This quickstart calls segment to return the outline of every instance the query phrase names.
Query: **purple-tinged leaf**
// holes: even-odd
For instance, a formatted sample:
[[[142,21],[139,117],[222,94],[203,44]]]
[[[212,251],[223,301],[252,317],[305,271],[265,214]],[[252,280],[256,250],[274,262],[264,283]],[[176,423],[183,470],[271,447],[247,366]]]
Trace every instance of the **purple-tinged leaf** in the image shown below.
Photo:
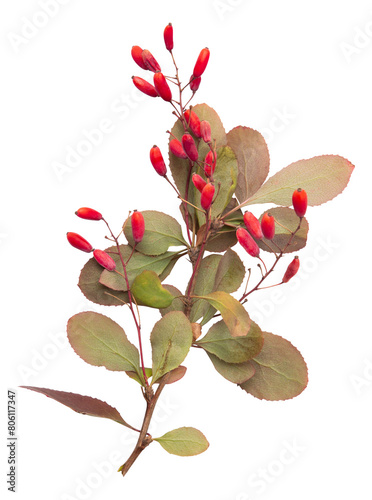
[[[288,206],[292,206],[292,195],[295,190],[299,188],[303,189],[307,192],[308,200],[308,205],[313,206],[320,205],[334,198],[344,190],[348,183],[354,168],[353,164],[343,157],[335,155],[323,155],[304,160],[301,160],[291,164],[280,171],[267,180],[265,184],[252,196],[248,199],[246,205],[261,203],[273,203],[279,205]]]
[[[263,332],[264,340],[264,344],[260,353],[251,360],[251,362],[255,369],[255,374],[252,378],[240,385],[242,389],[259,399],[274,401],[291,399],[297,396],[306,388],[308,381],[308,377],[307,366],[300,352],[287,340],[271,333]]]
[[[231,147],[234,152],[238,162],[238,179],[235,194],[240,204],[256,193],[265,180],[269,172],[270,158],[267,145],[262,135],[257,131],[248,127],[238,126],[231,130],[227,135],[227,144]]]
[[[124,421],[118,410],[107,403],[98,399],[73,393],[43,388],[28,386],[20,386],[23,388],[40,393],[68,407],[78,413],[86,415],[109,419],[119,423],[129,428],[137,430]]]

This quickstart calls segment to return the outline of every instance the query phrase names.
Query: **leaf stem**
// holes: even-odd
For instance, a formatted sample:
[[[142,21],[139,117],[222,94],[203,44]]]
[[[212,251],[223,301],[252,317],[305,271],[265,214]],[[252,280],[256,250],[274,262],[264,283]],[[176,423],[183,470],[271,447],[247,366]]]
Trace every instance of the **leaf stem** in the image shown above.
[[[127,460],[118,470],[125,476],[126,474],[143,451],[153,440],[148,431],[156,404],[163,389],[169,377],[169,373],[166,373],[160,382],[155,394],[152,391],[152,387],[148,386],[145,391],[144,395],[147,403],[146,410],[137,443],[131,455]]]

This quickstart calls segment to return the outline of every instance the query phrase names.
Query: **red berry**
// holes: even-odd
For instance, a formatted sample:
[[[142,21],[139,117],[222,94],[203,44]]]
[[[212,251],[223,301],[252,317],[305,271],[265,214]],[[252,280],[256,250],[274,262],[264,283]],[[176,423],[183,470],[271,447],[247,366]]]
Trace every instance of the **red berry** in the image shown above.
[[[112,271],[116,269],[116,264],[114,260],[112,259],[110,255],[105,252],[101,250],[96,249],[95,251],[94,249],[93,255],[96,261],[103,267],[109,271]]]
[[[197,161],[198,157],[198,153],[196,145],[194,141],[194,140],[190,134],[187,133],[182,136],[182,146],[189,159],[192,161]]]
[[[210,56],[210,52],[208,48],[204,48],[200,53],[197,60],[194,68],[193,75],[195,77],[200,77],[204,72],[208,63],[209,58]]]
[[[195,93],[198,89],[200,85],[201,81],[201,77],[195,77],[193,74],[190,78],[190,88],[193,93]]]
[[[180,158],[185,159],[187,158],[187,155],[184,150],[181,143],[178,139],[172,139],[169,144],[170,151],[176,156]]]
[[[275,221],[274,217],[270,214],[269,213],[265,213],[262,218],[261,223],[261,227],[263,234],[265,238],[270,240],[274,238],[275,234]]]
[[[206,156],[204,162],[204,169],[205,175],[210,178],[213,174],[215,170],[217,159],[217,153],[214,151],[209,151]]]
[[[207,183],[206,182],[200,175],[194,173],[192,177],[192,181],[194,185],[199,191],[200,192],[202,192]]]
[[[143,49],[142,56],[143,62],[147,69],[153,72],[161,71],[161,67],[160,66],[154,57],[149,50],[145,49],[144,51]]]
[[[132,233],[134,241],[137,243],[141,242],[143,238],[145,230],[145,222],[142,213],[135,210],[132,215],[131,217]]]
[[[190,114],[190,110],[186,110],[184,114],[188,126],[196,137],[200,138],[201,136],[200,121],[196,113],[191,110]]]
[[[173,39],[173,27],[171,23],[170,23],[165,27],[164,32],[164,39],[165,45],[167,50],[172,51],[174,46]]]
[[[289,265],[286,271],[282,280],[282,283],[286,283],[297,273],[299,269],[300,263],[298,256],[297,255]]]
[[[156,172],[161,176],[165,176],[167,172],[167,169],[161,152],[159,148],[155,144],[150,150],[150,160]]]
[[[206,211],[208,211],[212,203],[213,198],[215,193],[215,188],[213,184],[209,183],[207,184],[206,184],[201,193],[201,204],[202,208]]]
[[[246,227],[252,236],[257,239],[262,239],[263,235],[263,234],[259,220],[250,212],[246,212],[244,215],[244,222]]]
[[[292,196],[292,201],[294,209],[298,217],[302,218],[305,214],[307,209],[307,195],[306,191],[300,188],[296,189],[298,190],[295,190]]]
[[[245,229],[241,227],[237,229],[236,234],[238,241],[243,248],[247,251],[247,253],[253,257],[258,257],[260,250],[257,244],[250,234]]]
[[[144,63],[143,61],[142,54],[143,50],[141,47],[137,46],[133,46],[131,50],[131,54],[133,59],[136,63],[139,66],[143,69],[147,70],[147,68]]]
[[[172,93],[164,75],[163,75],[160,71],[155,73],[154,78],[154,82],[155,88],[157,92],[164,101],[170,102],[172,99]]]
[[[200,130],[201,136],[204,142],[206,143],[210,143],[211,141],[211,126],[209,122],[205,120],[204,120],[200,122]]]
[[[102,219],[102,214],[95,210],[87,207],[83,207],[78,209],[75,213],[77,216],[83,219],[97,221]]]
[[[153,97],[158,97],[158,94],[155,88],[155,87],[145,80],[139,77],[132,77],[133,82],[136,87],[142,92],[147,95]]]
[[[92,245],[86,240],[83,237],[76,233],[72,232],[67,232],[67,237],[68,241],[73,247],[85,252],[90,253],[93,249]]]

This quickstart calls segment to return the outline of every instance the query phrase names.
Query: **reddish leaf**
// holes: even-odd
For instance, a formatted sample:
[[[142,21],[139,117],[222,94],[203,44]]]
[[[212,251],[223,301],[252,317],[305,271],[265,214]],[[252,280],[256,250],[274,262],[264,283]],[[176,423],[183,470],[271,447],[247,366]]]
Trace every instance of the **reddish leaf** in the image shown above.
[[[78,413],[103,418],[110,419],[134,430],[136,430],[124,421],[117,409],[111,406],[107,403],[98,399],[78,394],[37,387],[27,386],[20,386],[22,387],[42,394],[70,408]]]

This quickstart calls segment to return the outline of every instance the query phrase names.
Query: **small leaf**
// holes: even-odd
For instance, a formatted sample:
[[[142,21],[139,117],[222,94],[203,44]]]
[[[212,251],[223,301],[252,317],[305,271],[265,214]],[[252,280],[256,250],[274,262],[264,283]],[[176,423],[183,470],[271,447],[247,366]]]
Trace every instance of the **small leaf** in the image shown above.
[[[190,427],[182,427],[171,431],[158,438],[154,438],[168,453],[180,456],[192,456],[197,455],[207,450],[209,443],[203,434],[197,429]]]
[[[286,207],[276,207],[268,210],[278,223],[275,224],[275,236],[271,241],[276,245],[271,245],[270,241],[265,239],[257,241],[258,246],[263,250],[270,252],[276,252],[278,247],[284,250],[291,239],[290,245],[286,249],[284,253],[296,252],[306,246],[307,237],[309,228],[309,224],[305,217],[302,220],[300,229],[293,238],[292,234],[285,229],[282,225],[294,232],[297,228],[299,223],[299,219],[294,210]],[[265,243],[265,241],[273,247],[272,251]],[[262,221],[263,213],[260,218]]]
[[[226,379],[231,382],[236,384],[240,384],[246,381],[251,378],[255,374],[255,370],[253,364],[249,361],[241,363],[228,363],[220,359],[216,356],[212,354],[207,352],[208,355],[213,364],[216,371]]]
[[[184,366],[181,365],[176,368],[172,370],[158,379],[156,383],[160,384],[164,378],[165,376],[166,378],[166,382],[164,383],[168,385],[178,381],[183,378],[187,370],[188,369]]]
[[[292,195],[295,189],[300,188],[306,190],[308,198],[308,204],[311,206],[319,205],[332,199],[343,191],[348,183],[354,167],[348,160],[340,156],[334,155],[324,155],[309,159],[301,160],[291,164],[274,175],[247,201],[246,205],[260,203],[273,203],[278,205],[291,206],[292,202]]]
[[[250,329],[251,321],[247,312],[242,305],[242,304],[229,294],[222,291],[218,291],[199,297],[198,298],[206,300],[216,309],[219,311],[230,332],[233,337],[246,336]]]
[[[152,368],[153,376],[152,383],[154,383],[166,373],[178,367],[184,360],[188,353],[192,343],[192,331],[190,322],[187,318],[184,313],[177,311],[173,311],[168,313],[159,321],[154,326],[150,338],[152,349]]]
[[[248,127],[238,126],[231,130],[227,135],[228,144],[234,152],[238,162],[238,175],[237,186],[235,192],[237,199],[242,203],[254,194],[258,190],[265,180],[269,172],[270,158],[266,142],[261,134],[257,131]]]
[[[263,332],[264,340],[264,344],[261,352],[251,361],[255,369],[255,374],[252,378],[240,385],[242,389],[259,399],[263,399],[271,401],[284,400],[293,398],[301,393],[307,387],[308,379],[307,366],[300,352],[287,340],[281,337],[267,332]]]
[[[226,325],[223,321],[219,321],[212,326],[204,337],[196,342],[201,347],[208,352],[215,355],[227,363],[242,363],[251,359],[259,353],[262,348],[263,342],[262,333],[258,325],[253,322],[247,335],[243,337],[233,337],[230,333]]]
[[[177,252],[169,252],[156,256],[149,256],[135,251],[132,256],[126,267],[128,276],[129,285],[131,286],[135,278],[145,270],[154,271],[157,275],[161,275],[164,279],[170,273],[166,274],[165,273],[168,267],[173,261],[177,261],[179,257]],[[105,270],[101,273],[100,282],[103,285],[117,291],[127,291],[127,284],[122,274],[124,274],[122,263],[120,257],[117,255],[111,254],[117,265],[117,270],[120,274]],[[126,262],[132,252],[132,248],[127,245],[120,245],[120,249],[123,257],[124,262]]]
[[[117,371],[135,371],[141,376],[139,365],[139,354],[137,349],[134,345],[130,343],[123,329],[115,322],[111,319],[101,314],[93,312],[83,312],[77,314],[70,319],[67,326],[67,332],[69,341],[72,347],[81,358],[88,363],[94,366],[103,366],[110,370]]]
[[[139,304],[154,308],[165,308],[170,306],[174,297],[169,291],[162,287],[161,282],[157,274],[153,271],[149,271],[145,270],[135,278],[131,286],[131,292]]]
[[[136,372],[132,371],[126,371],[126,374],[132,379],[139,383],[140,385],[145,386],[144,380],[143,379],[143,375],[141,378]],[[149,378],[152,376],[152,369],[150,368],[145,368],[146,377]]]
[[[147,255],[159,255],[165,253],[170,246],[187,246],[187,244],[183,237],[181,227],[177,220],[170,216],[164,213],[156,211],[143,211],[142,213],[145,223],[145,232],[142,241],[136,245],[136,250]],[[132,234],[131,219],[129,218],[124,226],[124,233],[130,245],[133,246],[134,242]]]
[[[81,272],[78,285],[85,297],[94,303],[107,306],[118,306],[128,302],[128,294],[125,292],[116,291],[116,292],[100,283],[99,280],[103,270],[94,258],[90,258],[86,263]],[[117,247],[110,247],[104,251],[115,251]],[[112,297],[114,294],[117,298]]]
[[[43,388],[27,386],[20,386],[32,391],[40,393],[68,407],[74,411],[81,414],[103,418],[110,419],[127,427],[133,429],[133,427],[126,423],[116,408],[112,407],[107,403],[98,399],[73,393],[66,392]]]

